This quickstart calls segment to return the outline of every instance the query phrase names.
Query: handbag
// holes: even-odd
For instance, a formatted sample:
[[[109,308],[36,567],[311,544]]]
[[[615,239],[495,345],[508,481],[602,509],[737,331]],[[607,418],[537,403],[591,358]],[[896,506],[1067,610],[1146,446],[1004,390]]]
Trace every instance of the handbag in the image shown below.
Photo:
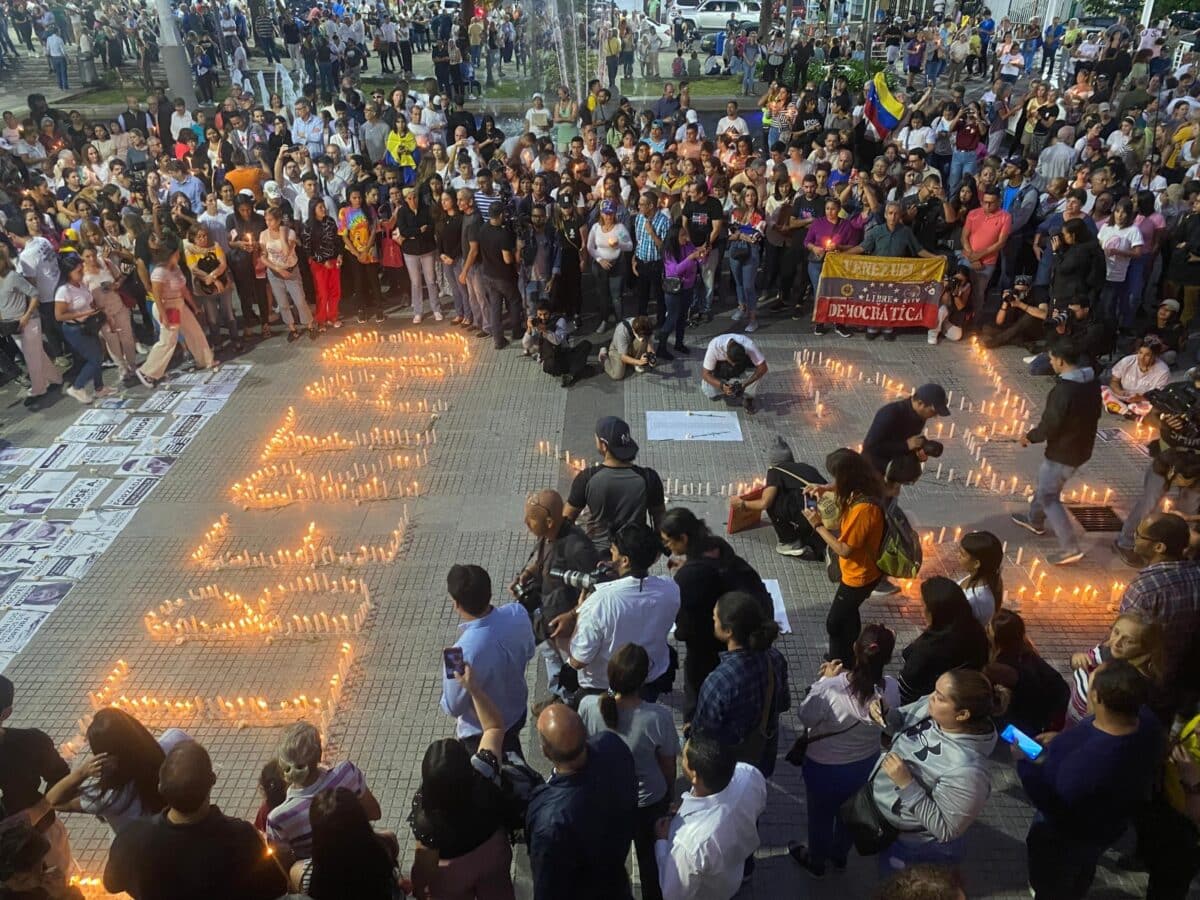
[[[768,65],[775,67],[779,66],[784,62],[782,55],[773,53],[768,55],[767,60]]]
[[[791,748],[785,756],[786,761],[793,765],[798,767],[802,765],[806,757],[808,747],[813,743],[835,736],[846,733],[864,722],[856,721],[847,727],[837,731],[813,736],[807,730],[796,738]]]
[[[875,855],[890,846],[898,837],[899,830],[884,818],[875,801],[872,788],[874,773],[858,791],[842,804],[839,810],[839,818],[851,835],[855,848],[860,855],[867,856]]]
[[[727,524],[727,534],[734,534],[755,527],[761,523],[762,510],[743,510],[737,509],[731,504],[729,510]],[[765,486],[760,486],[740,495],[736,499],[755,501],[761,499]]]
[[[93,337],[97,337],[107,320],[103,312],[98,311],[92,315],[82,320],[78,323],[80,329],[83,334]]]
[[[672,294],[676,294],[681,292],[683,288],[682,278],[677,276],[664,276],[662,280],[662,286],[664,293]]]
[[[20,334],[21,324],[19,319],[11,320],[0,320],[0,336],[14,337]]]
[[[765,693],[762,714],[756,727],[741,741],[733,749],[736,760],[757,767],[761,762],[768,740],[775,736],[768,730],[775,686],[773,664],[768,651],[763,651],[767,653],[767,685]]]
[[[751,253],[751,248],[749,243],[745,241],[734,241],[730,249],[730,258],[742,262],[749,260]]]

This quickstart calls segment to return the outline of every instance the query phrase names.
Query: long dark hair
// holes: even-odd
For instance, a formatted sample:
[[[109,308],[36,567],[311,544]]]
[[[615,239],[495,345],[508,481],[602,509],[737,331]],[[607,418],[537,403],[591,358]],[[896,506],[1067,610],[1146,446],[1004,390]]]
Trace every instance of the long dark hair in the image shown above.
[[[970,556],[979,563],[979,570],[970,576],[969,581],[970,586],[981,583],[988,587],[992,594],[995,606],[995,610],[999,610],[1003,597],[1003,582],[1001,572],[1003,561],[1003,544],[993,533],[985,531],[978,531],[965,534],[960,541],[961,548]]]
[[[884,669],[890,663],[895,645],[895,634],[883,624],[869,624],[864,626],[854,644],[854,664],[848,676],[849,690],[862,704],[866,704],[872,697],[876,689],[884,684]]]
[[[390,854],[374,831],[358,797],[347,788],[323,789],[312,801],[309,812],[312,831],[312,873],[307,895],[315,900],[390,900],[395,886],[394,865]]]
[[[994,661],[1003,654],[1011,653],[1020,656],[1032,653],[1036,655],[1036,649],[1027,636],[1024,620],[1019,614],[1011,610],[1002,608],[995,613],[989,624],[991,651],[989,660]]]
[[[665,252],[676,262],[680,261],[683,257],[681,241],[681,236],[685,229],[685,227],[682,222],[678,221],[672,224],[667,234]]]
[[[779,633],[779,625],[772,619],[768,619],[759,600],[748,593],[741,591],[734,591],[722,595],[718,600],[716,606],[717,618],[721,625],[732,633],[733,638],[742,646],[753,651],[765,651],[772,645]]]
[[[659,530],[673,539],[686,536],[688,540],[685,558],[694,559],[702,556],[707,549],[712,537],[711,532],[705,522],[694,514],[691,510],[684,507],[676,507],[667,511],[663,517],[659,526]]]
[[[853,498],[857,496],[880,500],[884,497],[884,487],[883,480],[870,462],[860,454],[845,447],[830,454],[826,460],[826,468],[834,480],[835,495],[839,506],[844,514]]]
[[[145,813],[158,812],[165,806],[158,789],[159,771],[165,758],[164,752],[154,737],[139,721],[120,709],[107,707],[97,711],[87,730],[87,739],[91,752],[108,754],[116,761],[110,773],[101,775],[99,786],[102,791],[118,791],[129,784],[133,785]]]
[[[947,630],[968,619],[974,622],[974,614],[961,587],[951,579],[944,576],[933,576],[921,583],[921,596],[929,621],[928,629],[932,631]]]
[[[639,644],[629,643],[619,648],[610,659],[607,669],[609,684],[609,692],[601,696],[599,702],[599,711],[606,725],[611,729],[616,729],[618,724],[618,713],[615,695],[635,695],[644,683],[648,675],[650,662],[647,651]]]

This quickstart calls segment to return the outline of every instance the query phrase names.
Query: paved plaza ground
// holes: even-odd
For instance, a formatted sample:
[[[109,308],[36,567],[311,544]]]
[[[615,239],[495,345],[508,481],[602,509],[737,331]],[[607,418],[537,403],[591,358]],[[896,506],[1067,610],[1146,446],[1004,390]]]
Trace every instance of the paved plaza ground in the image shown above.
[[[445,572],[452,563],[479,563],[502,585],[521,567],[533,543],[521,523],[523,497],[533,489],[568,486],[572,469],[552,455],[556,446],[574,458],[595,459],[591,427],[600,415],[617,414],[631,422],[643,462],[680,487],[667,505],[690,505],[722,532],[726,509],[722,486],[761,476],[774,435],[784,435],[800,458],[820,465],[828,450],[860,444],[875,408],[904,390],[876,383],[876,372],[906,386],[937,380],[952,392],[953,416],[943,424],[942,479],[927,477],[904,496],[907,511],[930,536],[925,574],[954,573],[956,530],[990,529],[1008,542],[1005,582],[1044,656],[1065,670],[1070,652],[1091,647],[1104,636],[1112,615],[1111,584],[1132,575],[1107,548],[1113,534],[1089,534],[1083,564],[1045,576],[1038,600],[1027,570],[1054,545],[1020,531],[1007,518],[1022,505],[1016,495],[991,490],[993,476],[1020,490],[1035,473],[1042,450],[994,440],[980,451],[992,468],[968,488],[963,474],[983,468],[963,441],[968,429],[989,428],[1025,397],[1035,420],[1051,381],[1024,375],[1019,347],[997,351],[990,362],[966,345],[927,346],[923,332],[891,343],[814,336],[787,318],[766,318],[755,338],[772,366],[756,417],[739,413],[744,442],[647,442],[646,410],[712,410],[697,387],[703,343],[731,323],[727,313],[688,337],[694,354],[618,384],[600,374],[566,391],[514,346],[497,353],[486,340],[469,339],[467,360],[443,375],[321,360],[322,352],[360,329],[355,326],[290,345],[277,336],[241,358],[253,366],[112,544],[5,671],[18,687],[15,724],[43,727],[60,743],[72,738],[105,676],[122,659],[130,670],[115,694],[161,701],[203,697],[325,698],[344,641],[354,656],[328,736],[330,759],[352,759],[363,769],[385,812],[381,825],[399,833],[405,860],[412,858],[407,816],[426,745],[453,732],[453,722],[438,711],[442,648],[453,642],[456,622],[445,594]],[[182,641],[152,640],[142,619],[149,610],[211,584],[254,601],[263,589],[312,575],[361,579],[374,604],[359,634]],[[381,464],[385,455],[421,451],[352,449],[261,459],[266,445],[294,406],[294,433],[314,437],[383,428],[415,433],[428,425],[431,413],[411,410],[424,402],[440,411],[426,465],[393,480],[416,481],[419,496],[403,500],[296,502],[273,510],[243,510],[229,489],[262,466],[296,462],[316,475]],[[739,897],[865,897],[875,881],[874,861],[854,858],[847,873],[812,882],[785,854],[789,839],[804,839],[804,791],[798,772],[782,760],[771,785],[754,882]],[[817,669],[825,645],[824,618],[833,592],[822,566],[779,556],[769,526],[732,537],[733,547],[782,588],[792,630],[778,644],[790,663],[794,707]],[[970,897],[1026,897],[1023,837],[1032,815],[1006,757],[996,759],[992,799],[969,835],[967,871]],[[228,814],[254,815],[256,776],[283,733],[276,727],[258,727],[252,714],[223,719],[209,704],[207,715],[147,713],[158,727],[176,723],[208,746],[218,768],[217,801]],[[391,563],[210,569],[190,558],[212,524],[227,514],[229,523],[213,540],[212,553],[256,553],[297,548],[309,523],[315,523],[317,546],[339,552],[386,545],[407,507],[409,523],[402,547]],[[1147,463],[1132,439],[1113,433],[1079,478],[1122,513],[1129,506]],[[82,412],[70,398],[29,416],[11,386],[0,393],[4,440],[21,447],[48,447]],[[872,599],[862,609],[864,621],[881,620],[897,630],[901,648],[919,631],[919,603],[912,588],[903,595]],[[77,814],[67,820],[79,861],[87,872],[99,872],[110,836],[103,825]],[[289,592],[271,607],[282,615],[353,615],[358,599]],[[305,389],[323,378],[392,372],[390,383],[356,387],[356,399],[313,399]],[[1111,852],[1103,861],[1093,897],[1135,897],[1144,894],[1144,878],[1116,871]],[[455,342],[429,346],[405,340],[359,348],[369,357],[431,352],[456,355]],[[202,598],[175,612],[216,622],[221,601]],[[547,772],[531,727],[522,738],[532,761]],[[528,673],[533,698],[544,695],[544,674],[532,664]],[[411,326],[395,312],[382,330],[389,336]],[[796,718],[786,715],[780,746],[789,747]],[[150,393],[141,388],[127,392],[134,413]],[[422,336],[461,333],[426,321]],[[1101,425],[1130,432],[1133,426],[1108,416]],[[263,487],[284,492],[282,476],[270,476]],[[815,360],[799,367],[795,354],[808,349]]]

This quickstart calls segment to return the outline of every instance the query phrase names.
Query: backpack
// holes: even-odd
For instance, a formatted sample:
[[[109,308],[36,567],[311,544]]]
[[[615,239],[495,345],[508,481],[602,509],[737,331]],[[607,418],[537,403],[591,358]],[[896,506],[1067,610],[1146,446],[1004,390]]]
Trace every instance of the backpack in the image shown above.
[[[500,766],[500,788],[502,796],[503,825],[509,835],[511,843],[526,843],[527,839],[525,829],[527,810],[534,790],[545,783],[543,776],[529,765],[522,756],[510,751],[505,753]]]
[[[886,575],[903,579],[912,579],[919,573],[923,560],[923,551],[919,536],[895,500],[881,506],[884,514],[884,532],[876,562],[880,570]]]
[[[734,556],[727,561],[717,561],[716,567],[722,584],[722,594],[737,591],[749,594],[759,602],[768,619],[774,620],[774,601],[759,574],[750,564],[740,557]]]

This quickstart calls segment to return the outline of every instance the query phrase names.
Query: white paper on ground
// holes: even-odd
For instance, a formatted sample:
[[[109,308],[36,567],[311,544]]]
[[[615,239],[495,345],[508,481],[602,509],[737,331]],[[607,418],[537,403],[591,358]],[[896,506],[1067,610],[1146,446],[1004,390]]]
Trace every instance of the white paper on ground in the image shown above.
[[[56,495],[43,492],[13,493],[4,496],[4,512],[9,515],[16,516],[36,516],[44,514],[52,505]]]
[[[165,412],[170,409],[185,395],[177,392],[160,391],[153,394],[142,403],[137,412],[141,413],[160,412]]]
[[[55,609],[73,586],[73,582],[63,580],[36,582],[22,580],[12,585],[5,595],[5,603],[11,607],[49,613]]]
[[[62,536],[50,547],[49,557],[65,556],[96,555],[105,552],[120,532],[114,531],[71,533]]]
[[[211,415],[219,411],[228,401],[228,396],[218,397],[201,397],[195,396],[196,391],[192,391],[179,403],[171,410],[172,414],[177,416],[198,415],[196,414]]]
[[[175,457],[158,455],[156,456],[137,456],[126,459],[118,468],[115,474],[119,476],[142,475],[163,476],[175,462]]]
[[[0,449],[0,463],[32,465],[44,452],[46,448],[23,447],[8,446]]]
[[[128,417],[128,413],[119,409],[89,409],[80,415],[76,420],[75,425],[85,425],[120,424]]]
[[[17,492],[24,492],[61,491],[69,485],[74,477],[74,473],[69,471],[40,471],[35,469],[29,472],[13,484],[12,489]]]
[[[141,504],[154,489],[161,479],[147,475],[125,479],[116,490],[104,502],[104,507],[135,507]]]
[[[141,441],[153,434],[154,432],[164,420],[161,416],[134,416],[112,436],[114,441]]]
[[[6,571],[0,571],[0,607],[10,605],[6,597],[9,588],[21,578],[26,577],[28,570],[8,570]]]
[[[105,441],[116,431],[118,426],[114,424],[103,424],[99,425],[73,425],[67,428],[58,436],[57,441],[62,442],[89,443],[97,443]]]
[[[790,634],[792,630],[787,614],[779,581],[775,579],[764,579],[764,583],[773,600],[774,608],[774,619],[779,626],[781,633]]]
[[[743,438],[737,414],[731,411],[710,412],[686,411],[646,411],[646,432],[648,441],[698,441],[741,442]]]
[[[53,505],[54,509],[84,510],[93,505],[99,496],[114,482],[110,478],[83,478],[77,480],[59,494]]]
[[[130,455],[145,456],[162,455],[179,456],[197,434],[193,433],[173,437],[152,437],[143,441],[132,450]]]
[[[22,519],[0,525],[0,544],[19,543],[45,543],[54,541],[74,524],[69,520]]]
[[[136,514],[136,510],[114,510],[103,509],[88,511],[72,522],[70,530],[75,533],[104,534],[111,534],[115,537],[122,530],[126,527]]]
[[[4,652],[0,652],[0,673],[4,672],[8,666],[15,657],[16,653]]]
[[[29,567],[23,572],[23,577],[30,580],[45,579],[59,579],[63,578],[77,580],[83,578],[96,561],[98,555],[61,556],[54,554]]]
[[[237,382],[224,382],[222,383],[204,384],[191,388],[188,392],[189,396],[195,398],[223,398],[227,399],[236,389],[238,385]]]
[[[42,560],[51,546],[48,542],[38,544],[16,544],[0,545],[0,566],[13,566],[26,568]]]
[[[14,609],[7,612],[0,620],[0,653],[18,653],[28,642],[45,621],[49,614],[47,611],[35,609]]]

